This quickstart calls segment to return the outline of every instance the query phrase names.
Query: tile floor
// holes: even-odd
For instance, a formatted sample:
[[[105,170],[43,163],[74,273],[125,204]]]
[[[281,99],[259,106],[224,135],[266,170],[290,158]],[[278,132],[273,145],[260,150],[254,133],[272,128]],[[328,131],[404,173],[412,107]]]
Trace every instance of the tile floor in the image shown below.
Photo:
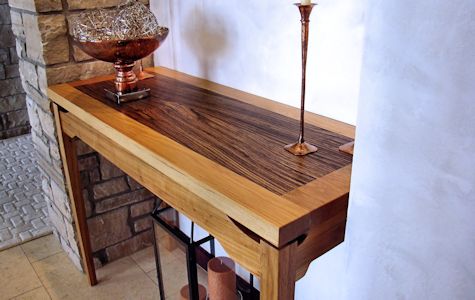
[[[37,165],[36,153],[31,139],[31,135],[29,134],[7,139],[0,140],[0,250],[5,249],[26,241],[51,233],[51,230],[47,216],[47,204],[41,188],[41,175]]]
[[[36,300],[51,299],[159,299],[159,292],[157,284],[154,256],[152,246],[143,250],[108,264],[97,270],[99,284],[94,287],[90,287],[84,274],[77,270],[61,249],[53,234],[26,243],[0,252],[0,299],[32,299]],[[163,271],[166,277],[165,288],[167,299],[179,299],[179,288],[187,281],[184,255],[180,249],[176,249],[172,252],[161,250]],[[206,283],[206,272],[199,268],[200,283]]]

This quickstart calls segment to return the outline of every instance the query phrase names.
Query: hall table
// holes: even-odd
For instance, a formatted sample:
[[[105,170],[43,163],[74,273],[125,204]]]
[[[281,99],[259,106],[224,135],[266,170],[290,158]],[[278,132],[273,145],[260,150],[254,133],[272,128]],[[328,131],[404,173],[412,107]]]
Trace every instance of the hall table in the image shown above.
[[[231,258],[260,279],[261,299],[293,299],[295,281],[303,276],[312,261],[343,241],[345,229],[351,172],[352,155],[338,151],[339,146],[353,141],[355,127],[307,112],[306,140],[319,147],[318,152],[302,157],[295,156],[284,150],[283,146],[296,140],[299,132],[299,110],[295,108],[175,71],[159,67],[147,69],[154,77],[140,81],[140,86],[152,88],[150,98],[118,105],[106,99],[104,88],[113,88],[112,75],[49,87],[49,96],[52,100],[61,153],[70,194],[82,258],[91,286],[97,283],[91,251],[84,204],[81,193],[74,141],[78,137],[168,204],[206,230],[218,240]]]

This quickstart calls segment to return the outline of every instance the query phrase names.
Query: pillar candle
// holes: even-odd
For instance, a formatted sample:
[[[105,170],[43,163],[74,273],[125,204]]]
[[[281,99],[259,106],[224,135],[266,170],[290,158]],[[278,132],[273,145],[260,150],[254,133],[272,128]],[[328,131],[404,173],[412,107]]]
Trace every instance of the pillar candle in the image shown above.
[[[225,300],[236,299],[236,281],[235,266],[234,262],[230,258],[224,257],[218,257],[211,259],[208,263],[208,278],[209,300]]]
[[[189,294],[189,285],[186,285],[182,287],[180,291],[180,299],[183,300],[190,300],[191,298]],[[206,300],[206,298],[207,294],[206,289],[203,285],[199,284],[198,283],[198,288],[199,300]]]

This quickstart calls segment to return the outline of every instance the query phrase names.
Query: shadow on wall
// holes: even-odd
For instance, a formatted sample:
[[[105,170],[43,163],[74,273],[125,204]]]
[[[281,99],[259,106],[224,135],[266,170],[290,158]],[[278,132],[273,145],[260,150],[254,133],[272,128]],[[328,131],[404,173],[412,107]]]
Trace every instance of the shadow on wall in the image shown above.
[[[207,12],[205,13],[202,8],[195,5],[187,17],[184,26],[184,34],[185,42],[198,59],[200,71],[203,78],[210,79],[210,75],[215,71],[215,67],[218,63],[219,58],[224,56],[229,47],[229,38],[227,24],[223,18],[213,13]]]

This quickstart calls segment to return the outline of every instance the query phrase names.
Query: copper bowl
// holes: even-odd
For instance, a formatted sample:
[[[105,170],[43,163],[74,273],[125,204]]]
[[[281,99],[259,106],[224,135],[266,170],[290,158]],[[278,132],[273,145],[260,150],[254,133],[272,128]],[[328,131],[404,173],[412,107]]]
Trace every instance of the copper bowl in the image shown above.
[[[162,28],[160,33],[153,37],[142,38],[133,40],[110,40],[93,42],[91,41],[83,41],[73,40],[73,43],[86,53],[96,59],[108,62],[114,63],[117,73],[115,81],[116,89],[119,94],[128,93],[133,92],[137,90],[137,79],[135,73],[132,71],[136,61],[141,59],[151,54],[161,45],[168,35],[169,31],[168,28]]]
[[[165,27],[161,33],[153,37],[143,38],[132,40],[110,40],[93,42],[87,41],[80,41],[74,40],[74,44],[76,45],[86,53],[94,58],[112,63],[123,62],[132,62],[143,58],[149,55],[155,51],[167,37],[169,30]]]

